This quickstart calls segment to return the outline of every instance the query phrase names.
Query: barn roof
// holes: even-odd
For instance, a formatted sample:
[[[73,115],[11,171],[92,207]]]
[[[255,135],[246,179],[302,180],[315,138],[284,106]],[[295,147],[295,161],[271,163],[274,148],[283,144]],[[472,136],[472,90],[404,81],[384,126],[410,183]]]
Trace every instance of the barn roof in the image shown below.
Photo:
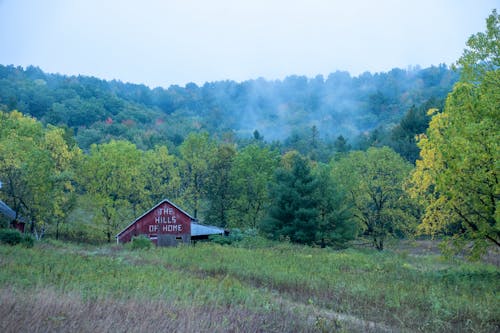
[[[191,236],[211,235],[220,234],[224,234],[224,229],[218,227],[212,226],[203,225],[193,222],[191,222]]]
[[[126,231],[126,230],[152,211],[164,203],[167,203],[171,205],[187,216],[192,220],[195,220],[192,216],[167,199],[164,199],[158,203],[139,217],[137,218],[127,226],[115,236],[116,238]]]
[[[17,215],[15,211],[12,209],[5,203],[1,200],[0,201],[0,213],[8,218],[12,220],[17,220],[18,222],[25,223],[25,221],[23,217]]]

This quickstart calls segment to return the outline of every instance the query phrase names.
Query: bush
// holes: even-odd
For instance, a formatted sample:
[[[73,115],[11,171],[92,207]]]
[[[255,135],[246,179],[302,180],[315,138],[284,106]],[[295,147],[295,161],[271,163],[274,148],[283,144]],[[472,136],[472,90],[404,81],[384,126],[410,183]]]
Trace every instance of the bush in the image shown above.
[[[18,230],[14,229],[1,229],[0,232],[0,242],[5,244],[14,245],[18,244],[23,240],[22,235]]]
[[[270,248],[276,245],[278,242],[269,239],[259,235],[254,235],[256,236],[247,236],[245,237],[240,241],[235,244],[235,246],[242,248],[252,249],[265,248]]]
[[[25,247],[30,248],[34,246],[34,237],[30,234],[25,234],[23,235],[22,236],[22,240],[21,242]]]
[[[79,243],[93,244],[95,245],[102,244],[105,240],[103,236],[104,234],[101,229],[94,224],[89,222],[83,222],[77,221],[70,223],[65,223],[60,226],[59,233],[59,240],[74,242]],[[55,237],[55,232],[52,227],[45,235],[54,239]]]
[[[130,245],[130,249],[134,250],[143,249],[149,249],[152,245],[152,244],[151,240],[147,237],[143,235],[141,235],[139,236],[133,237],[131,242]]]
[[[19,230],[15,229],[0,229],[0,243],[8,244],[10,245],[14,245],[21,244],[28,248],[30,248],[34,246],[34,239],[32,235],[28,234],[22,234]]]
[[[229,236],[215,235],[210,235],[209,238],[210,241],[217,244],[222,245],[228,245],[232,244],[232,241]]]
[[[232,245],[237,247],[248,248],[264,248],[273,246],[274,242],[260,236],[257,229],[247,229],[243,231],[237,228],[232,228],[228,236],[217,235],[213,235],[209,236],[209,240],[214,243],[221,245]]]

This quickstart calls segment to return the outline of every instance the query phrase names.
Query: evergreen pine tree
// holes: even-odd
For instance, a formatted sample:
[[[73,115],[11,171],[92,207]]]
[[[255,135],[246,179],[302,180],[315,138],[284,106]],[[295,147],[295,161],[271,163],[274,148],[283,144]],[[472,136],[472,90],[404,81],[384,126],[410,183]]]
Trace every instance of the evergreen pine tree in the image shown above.
[[[275,181],[270,190],[271,197],[273,201],[269,211],[268,217],[263,221],[262,230],[271,238],[276,239],[287,237],[293,242],[309,244],[314,243],[318,227],[318,212],[317,208],[318,204],[315,194],[318,183],[312,174],[307,160],[298,154],[292,156],[289,167],[282,167],[277,169],[275,176]]]

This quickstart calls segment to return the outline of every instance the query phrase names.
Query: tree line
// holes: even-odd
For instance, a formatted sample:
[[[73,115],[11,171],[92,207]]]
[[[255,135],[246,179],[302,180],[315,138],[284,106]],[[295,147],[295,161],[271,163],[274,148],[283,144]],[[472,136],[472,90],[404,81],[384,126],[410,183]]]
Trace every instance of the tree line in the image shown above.
[[[172,152],[192,132],[205,131],[216,137],[234,136],[236,140],[245,140],[253,135],[255,130],[269,142],[278,141],[286,148],[306,152],[312,127],[317,129],[317,139],[323,142],[319,156],[326,160],[333,150],[329,148],[340,135],[351,140],[354,145],[359,141],[366,146],[366,133],[378,128],[379,132],[391,129],[412,106],[419,106],[434,98],[438,101],[444,99],[458,78],[458,74],[443,64],[426,68],[393,69],[389,72],[373,73],[366,72],[354,78],[348,72],[336,72],[324,77],[290,76],[282,80],[270,81],[262,79],[250,80],[239,83],[232,81],[209,82],[201,86],[191,83],[182,88],[178,86],[150,88],[144,85],[101,80],[93,77],[50,74],[32,66],[26,68],[0,65],[0,110],[17,110],[24,114],[31,115],[45,124],[68,128],[73,134],[80,148],[87,152],[92,144],[124,139],[130,141],[143,150],[152,149],[157,145],[167,145]]]
[[[294,150],[282,153],[257,139],[241,149],[234,144],[212,139],[207,132],[192,133],[179,145],[179,155],[171,154],[166,146],[158,146],[150,150],[140,150],[131,142],[124,140],[92,145],[88,153],[84,153],[61,128],[43,125],[31,117],[14,112],[1,114],[0,168],[3,180],[2,193],[15,210],[30,221],[29,230],[40,235],[42,229],[52,229],[58,238],[62,224],[71,227],[70,215],[73,209],[83,209],[79,203],[85,203],[86,215],[109,243],[118,231],[156,203],[167,197],[206,223],[226,228],[257,229],[270,238],[278,239],[288,237],[291,241],[306,244],[329,244],[340,245],[354,238],[362,231],[372,236],[380,249],[388,233],[403,231],[391,216],[406,211],[401,185],[412,166],[390,148],[371,148],[364,152],[339,153],[329,164],[314,161]],[[349,173],[352,183],[346,183],[345,173]],[[378,199],[381,204],[374,210],[372,206]],[[386,173],[387,179],[380,179],[380,172]],[[376,199],[378,187],[384,190]],[[358,173],[353,173],[355,166],[360,168]],[[392,227],[386,228],[384,222]]]

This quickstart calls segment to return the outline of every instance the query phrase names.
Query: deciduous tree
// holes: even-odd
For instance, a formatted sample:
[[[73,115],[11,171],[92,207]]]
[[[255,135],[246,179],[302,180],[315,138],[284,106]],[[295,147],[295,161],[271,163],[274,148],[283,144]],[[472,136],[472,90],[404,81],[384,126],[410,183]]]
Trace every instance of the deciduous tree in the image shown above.
[[[207,223],[223,227],[227,227],[229,221],[231,209],[233,205],[235,195],[231,180],[231,172],[234,158],[237,153],[233,145],[225,144],[221,144],[216,149],[209,161],[209,173],[207,179],[207,191],[208,209],[205,215]]]
[[[181,155],[181,177],[183,181],[182,188],[183,193],[182,198],[183,203],[191,210],[196,218],[200,209],[202,201],[206,196],[206,183],[209,171],[208,166],[208,162],[215,149],[215,145],[210,139],[208,133],[191,133],[181,145],[179,148]]]
[[[279,161],[279,157],[277,152],[266,147],[261,147],[257,144],[253,144],[244,148],[238,152],[234,159],[231,177],[234,190],[234,196],[232,219],[234,227],[247,228],[257,228],[264,216],[269,205],[268,185],[272,181],[273,175]]]
[[[498,179],[500,155],[498,143],[500,142],[500,55],[499,39],[500,33],[500,18],[494,10],[487,20],[487,32],[474,35],[467,41],[468,48],[458,62],[462,68],[463,74],[461,82],[457,83],[448,97],[443,112],[431,110],[433,117],[426,135],[421,136],[419,143],[421,151],[409,189],[411,194],[427,206],[420,229],[424,232],[433,234],[440,233],[452,234],[454,247],[458,251],[469,243],[473,245],[471,255],[476,256],[484,252],[488,245],[493,244],[500,248],[499,206],[500,188]]]
[[[141,168],[142,164],[143,152],[137,149],[135,145],[127,141],[112,141],[106,144],[92,145],[89,155],[84,159],[80,169],[80,183],[88,194],[92,197],[95,204],[97,213],[94,217],[97,224],[101,225],[109,243],[112,236],[121,227],[132,221],[137,215],[138,209],[146,208],[143,201],[146,196],[145,183]]]
[[[388,147],[382,148],[370,148],[366,151],[354,151],[338,161],[333,162],[333,171],[334,182],[340,190],[346,194],[346,202],[350,207],[354,219],[361,225],[366,235],[371,238],[375,248],[383,250],[385,241],[389,236],[404,233],[411,230],[416,218],[410,213],[414,210],[403,188],[403,183],[412,168],[403,158]]]
[[[47,225],[55,224],[57,231],[59,223],[63,222],[73,202],[74,197],[73,178],[73,163],[80,154],[80,150],[76,147],[70,147],[64,139],[64,130],[51,126],[44,128],[41,123],[30,117],[24,116],[16,111],[9,113],[0,113],[0,176],[3,183],[2,191],[5,199],[15,211],[29,221],[29,231],[37,235]]]
[[[353,221],[349,207],[345,202],[344,198],[345,194],[340,187],[336,185],[331,173],[331,166],[326,164],[318,164],[313,170],[313,174],[317,180],[318,184],[315,195],[317,199],[318,223],[316,239],[322,246],[331,245],[339,247],[345,246],[346,242],[352,240],[357,236],[358,228],[357,223]]]
[[[150,207],[155,204],[166,198],[176,201],[180,197],[181,185],[181,181],[179,172],[178,159],[173,155],[169,154],[168,148],[165,146],[157,146],[155,149],[145,152],[144,161],[142,172],[145,178],[147,195],[147,206]]]
[[[476,83],[482,80],[487,72],[498,71],[500,67],[500,17],[495,8],[486,21],[486,33],[480,32],[473,35],[469,38],[466,44],[467,46],[462,55],[455,66],[458,66],[461,70],[461,81],[473,83]]]

